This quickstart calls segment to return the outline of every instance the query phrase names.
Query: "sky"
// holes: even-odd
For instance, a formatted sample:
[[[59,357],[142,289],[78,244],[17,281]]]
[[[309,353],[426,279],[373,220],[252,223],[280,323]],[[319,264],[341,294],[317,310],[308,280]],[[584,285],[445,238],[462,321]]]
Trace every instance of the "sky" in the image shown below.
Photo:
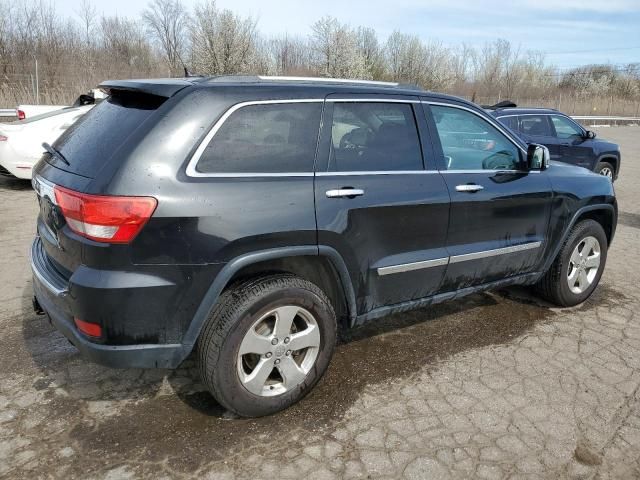
[[[617,65],[640,61],[640,0],[385,0],[217,0],[217,5],[245,16],[252,16],[258,23],[258,29],[266,35],[291,34],[307,35],[313,22],[326,14],[354,27],[361,26],[373,27],[383,39],[395,30],[416,35],[426,41],[438,41],[447,46],[455,47],[464,43],[477,47],[499,38],[504,38],[523,51],[530,50],[544,53],[547,63],[566,69],[590,63],[609,63]],[[148,0],[109,0],[93,2],[100,14],[136,17],[146,8]],[[52,0],[60,14],[74,16],[82,0]],[[199,0],[182,0],[189,7]]]

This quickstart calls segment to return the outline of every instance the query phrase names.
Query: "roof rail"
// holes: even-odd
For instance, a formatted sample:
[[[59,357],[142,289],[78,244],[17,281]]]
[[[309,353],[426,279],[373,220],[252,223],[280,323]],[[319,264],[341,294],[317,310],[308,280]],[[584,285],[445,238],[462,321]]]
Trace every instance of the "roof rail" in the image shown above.
[[[359,84],[383,86],[389,86],[396,87],[400,84],[396,82],[392,82],[369,80],[347,79],[340,78],[320,77],[289,76],[258,76],[259,79],[271,81],[295,81],[329,83],[338,83]]]

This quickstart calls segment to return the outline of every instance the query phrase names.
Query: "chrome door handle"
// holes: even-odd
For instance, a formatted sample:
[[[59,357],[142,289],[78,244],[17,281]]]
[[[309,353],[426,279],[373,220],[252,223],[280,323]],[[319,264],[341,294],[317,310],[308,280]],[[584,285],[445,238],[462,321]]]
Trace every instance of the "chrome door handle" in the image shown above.
[[[339,189],[334,189],[326,191],[326,198],[351,198],[364,195],[364,190],[360,189],[350,188],[343,188]]]
[[[461,192],[469,192],[471,193],[479,191],[484,189],[484,187],[480,185],[474,184],[465,184],[461,185],[458,185],[455,187],[456,191]]]

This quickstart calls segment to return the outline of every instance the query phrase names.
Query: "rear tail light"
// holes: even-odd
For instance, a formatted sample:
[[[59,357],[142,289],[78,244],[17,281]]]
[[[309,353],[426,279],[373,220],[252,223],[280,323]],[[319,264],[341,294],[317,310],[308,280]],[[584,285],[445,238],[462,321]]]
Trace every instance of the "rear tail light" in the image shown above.
[[[25,112],[22,110],[18,109],[16,112],[18,117],[18,120],[24,120],[26,117]]]
[[[3,135],[0,135],[0,141],[7,141],[8,139],[8,137]]]
[[[80,319],[74,317],[74,322],[77,328],[83,333],[88,336],[97,338],[102,336],[102,330],[101,325],[94,323],[84,321]]]
[[[61,210],[70,228],[80,235],[98,242],[109,243],[129,243],[136,237],[152,215],[157,205],[157,200],[152,197],[114,196],[104,196],[81,193],[56,185],[54,189],[57,203]]]

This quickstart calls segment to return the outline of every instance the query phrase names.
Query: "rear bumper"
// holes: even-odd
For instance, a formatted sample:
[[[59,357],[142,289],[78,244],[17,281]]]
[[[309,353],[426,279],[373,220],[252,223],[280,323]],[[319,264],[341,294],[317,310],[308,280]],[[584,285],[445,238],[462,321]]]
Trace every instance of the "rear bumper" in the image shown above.
[[[74,325],[71,305],[74,302],[69,290],[69,285],[49,267],[43,257],[39,236],[34,241],[31,250],[31,266],[33,274],[33,286],[34,294],[40,307],[48,316],[51,322],[80,352],[84,357],[96,363],[115,368],[176,368],[191,351],[191,346],[180,344],[152,344],[112,345],[96,343],[83,335]]]

